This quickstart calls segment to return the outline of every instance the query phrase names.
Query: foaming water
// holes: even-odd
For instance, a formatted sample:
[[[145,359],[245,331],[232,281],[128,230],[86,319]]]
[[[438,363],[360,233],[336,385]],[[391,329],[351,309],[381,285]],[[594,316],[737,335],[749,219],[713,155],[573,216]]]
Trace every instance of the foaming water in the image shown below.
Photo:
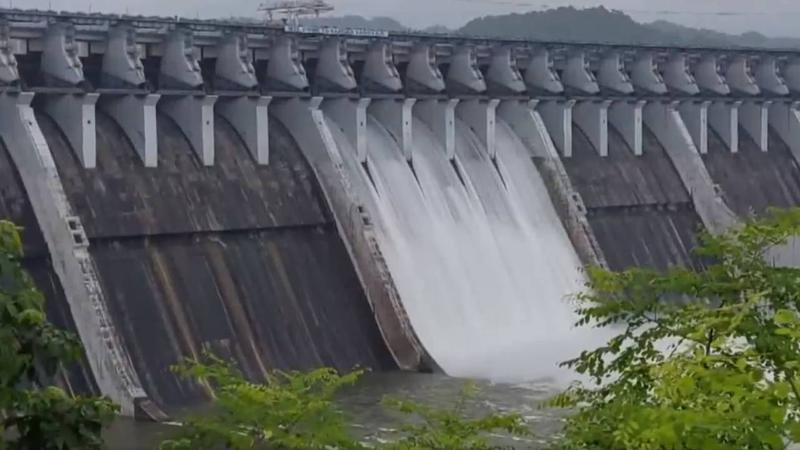
[[[512,382],[546,378],[567,381],[571,376],[557,368],[558,363],[598,344],[592,333],[574,329],[575,317],[568,299],[582,289],[584,280],[579,261],[551,203],[542,179],[523,144],[506,125],[498,122],[497,157],[493,161],[470,129],[458,120],[456,126],[456,156],[451,162],[427,125],[414,119],[413,163],[407,162],[393,136],[370,116],[367,126],[368,155],[363,167],[339,130],[332,130],[346,168],[376,222],[381,248],[417,335],[430,354],[449,375]]]

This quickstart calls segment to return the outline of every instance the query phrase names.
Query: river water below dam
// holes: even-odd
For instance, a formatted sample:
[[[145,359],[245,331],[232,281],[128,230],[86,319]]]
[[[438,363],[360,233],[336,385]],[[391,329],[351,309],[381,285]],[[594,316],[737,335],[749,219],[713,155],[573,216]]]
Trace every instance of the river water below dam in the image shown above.
[[[448,377],[440,374],[421,374],[397,372],[367,374],[354,386],[343,391],[340,397],[341,406],[352,420],[354,436],[359,436],[367,443],[390,437],[392,429],[408,418],[388,411],[380,404],[385,395],[417,401],[428,405],[446,408],[454,405],[467,381]],[[480,414],[492,412],[514,412],[522,415],[534,435],[526,438],[512,438],[505,436],[494,436],[498,444],[519,449],[542,449],[559,430],[563,416],[560,411],[541,407],[541,403],[558,391],[559,386],[551,380],[544,379],[525,383],[505,384],[479,383],[480,393],[476,398],[468,403],[468,414]],[[156,450],[160,442],[179,433],[179,426],[120,419],[105,433],[110,450]],[[185,414],[202,411],[202,407],[195,410],[185,410]]]

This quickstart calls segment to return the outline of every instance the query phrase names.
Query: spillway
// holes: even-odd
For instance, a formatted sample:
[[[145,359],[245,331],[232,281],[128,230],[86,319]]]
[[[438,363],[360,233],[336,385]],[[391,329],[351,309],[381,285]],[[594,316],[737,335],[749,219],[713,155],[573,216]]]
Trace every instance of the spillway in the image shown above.
[[[207,399],[205,388],[178,378],[169,367],[184,358],[198,356],[205,350],[235,361],[246,376],[257,379],[270,369],[308,369],[328,365],[344,371],[358,366],[382,369],[394,367],[376,325],[355,272],[313,178],[297,146],[278,122],[270,123],[271,159],[269,166],[256,166],[234,129],[222,117],[216,117],[216,165],[203,168],[178,126],[166,116],[158,115],[159,168],[145,168],[118,125],[110,117],[97,112],[97,169],[82,168],[57,125],[42,113],[37,118],[53,154],[69,201],[82,219],[113,320],[148,395],[167,411]]]
[[[394,137],[370,115],[367,125],[368,152],[365,164],[361,165],[341,129],[333,125],[332,132],[353,184],[358,186],[379,227],[379,242],[417,336],[438,365],[450,375],[508,380],[524,380],[556,373],[556,363],[571,352],[563,350],[567,341],[575,342],[574,321],[567,298],[581,289],[580,264],[544,188],[529,152],[507,126],[498,126],[496,160],[489,158],[485,147],[465,124],[456,120],[456,153],[451,161],[430,128],[416,117],[413,122],[414,136],[412,161],[407,161]]]
[[[68,304],[60,283],[52,268],[50,257],[44,238],[19,175],[4,143],[0,139],[0,219],[12,221],[21,228],[24,255],[22,264],[46,299],[46,312],[49,320],[60,328],[75,332],[75,327]],[[53,380],[69,392],[76,393],[97,393],[97,387],[88,364],[85,359],[67,368],[58,380]]]
[[[716,132],[709,130],[708,152],[703,159],[714,182],[720,185],[728,205],[741,217],[747,217],[754,214],[761,214],[771,207],[784,208],[800,205],[800,167],[787,146],[773,130],[769,131],[768,151],[763,152],[745,130],[740,127],[738,152],[732,154]]]
[[[633,267],[646,267],[662,269],[679,265],[697,267],[701,262],[691,251],[696,245],[696,233],[703,227],[694,209],[689,195],[664,149],[646,126],[643,131],[643,155],[635,156],[617,130],[609,124],[609,155],[601,158],[581,129],[576,124],[573,128],[573,157],[564,159],[564,164],[573,184],[582,197],[588,211],[588,219],[610,267],[615,270]]]
[[[209,350],[237,363],[246,376],[259,379],[268,369],[305,369],[321,366],[416,370],[440,367],[452,375],[512,381],[555,375],[555,364],[603,338],[576,332],[568,298],[584,286],[580,263],[625,268],[703,267],[692,253],[700,227],[719,234],[745,216],[773,206],[794,206],[800,201],[800,165],[793,159],[800,122],[797,73],[800,59],[727,48],[707,49],[700,64],[683,49],[557,43],[553,45],[447,36],[320,30],[291,31],[229,22],[97,15],[3,10],[0,52],[0,167],[0,216],[24,224],[25,264],[49,299],[48,314],[61,325],[79,332],[88,357],[59,380],[75,392],[101,392],[121,404],[123,414],[152,416],[208,399],[207,388],[178,378],[169,370],[179,359]],[[735,126],[734,119],[753,134],[771,125],[769,153],[761,153],[743,131],[741,152],[729,155],[713,131]],[[706,133],[711,130],[711,151],[705,156]]]

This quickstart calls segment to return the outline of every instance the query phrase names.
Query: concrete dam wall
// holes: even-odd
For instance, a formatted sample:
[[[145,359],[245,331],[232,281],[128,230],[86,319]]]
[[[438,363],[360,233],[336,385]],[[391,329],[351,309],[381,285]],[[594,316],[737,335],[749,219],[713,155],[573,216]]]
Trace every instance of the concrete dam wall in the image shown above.
[[[169,368],[184,357],[198,357],[204,349],[234,360],[246,375],[255,379],[270,369],[308,369],[325,365],[347,370],[357,366],[384,369],[395,367],[381,339],[358,280],[308,166],[290,136],[278,123],[272,124],[272,163],[268,166],[255,166],[234,130],[223,120],[217,121],[218,163],[213,169],[200,166],[184,136],[170,120],[161,116],[159,135],[161,147],[159,170],[144,170],[129,143],[113,120],[101,113],[97,115],[99,157],[97,171],[84,171],[57,125],[46,114],[35,116],[56,162],[67,196],[85,225],[93,256],[112,317],[148,394],[160,406],[171,410],[207,397],[202,387],[179,379]],[[49,317],[58,325],[75,331],[72,315],[20,177],[4,145],[0,147],[1,192],[0,217],[23,226],[24,264],[47,299]],[[73,368],[62,381],[72,392],[98,392],[90,366],[85,363]],[[202,207],[191,208],[192,202],[200,202]]]
[[[662,146],[648,128],[643,128],[643,154],[637,157],[614,127],[609,127],[608,156],[600,156],[586,136],[576,125],[573,130],[573,157],[563,162],[574,185],[586,206],[588,219],[611,269],[620,270],[631,267],[646,267],[664,269],[674,266],[696,266],[700,264],[691,252],[696,244],[695,236],[702,226],[686,189]]]
[[[26,265],[47,297],[50,317],[81,336],[87,358],[56,381],[77,392],[101,392],[120,404],[124,414],[155,417],[208,398],[204,387],[178,379],[168,367],[207,350],[234,362],[253,380],[271,369],[351,368],[357,364],[379,370],[440,370],[450,375],[508,381],[561,376],[555,364],[604,338],[575,330],[570,298],[584,286],[583,266],[671,268],[704,264],[692,254],[700,228],[716,234],[769,206],[795,206],[800,192],[800,54],[768,50],[659,48],[488,40],[374,31],[294,29],[211,21],[0,10],[0,216],[24,225]]]
[[[771,207],[785,208],[800,205],[800,169],[788,147],[780,138],[774,130],[769,130],[768,151],[763,151],[744,129],[740,129],[738,152],[732,153],[717,133],[712,131],[709,135],[709,149],[704,159],[714,181],[720,185],[727,203],[739,216],[744,217],[762,213]]]
[[[296,145],[279,123],[271,124],[271,160],[268,166],[255,166],[234,129],[223,119],[216,121],[216,165],[202,168],[183,134],[169,118],[159,117],[159,168],[144,169],[118,125],[104,113],[97,114],[98,158],[96,170],[83,170],[55,122],[43,115],[36,116],[53,154],[68,198],[84,224],[112,317],[148,395],[160,405],[174,408],[205,397],[202,387],[177,378],[168,368],[183,357],[198,357],[205,350],[235,361],[246,375],[256,380],[270,369],[308,369],[328,365],[345,371],[356,366],[384,369],[393,367],[349,259],[308,167]]]
[[[51,266],[48,250],[38,223],[28,200],[26,192],[4,143],[0,142],[0,218],[11,221],[21,228],[24,256],[22,263],[45,298],[48,318],[61,328],[75,332],[75,325],[60,283]],[[61,380],[54,380],[69,392],[76,393],[98,393],[91,369],[85,360],[64,375]]]

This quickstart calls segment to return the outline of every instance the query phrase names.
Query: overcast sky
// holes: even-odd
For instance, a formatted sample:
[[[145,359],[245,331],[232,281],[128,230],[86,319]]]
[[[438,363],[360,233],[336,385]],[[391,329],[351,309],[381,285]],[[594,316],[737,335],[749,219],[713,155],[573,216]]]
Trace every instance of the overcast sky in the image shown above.
[[[651,0],[369,0],[327,0],[337,8],[337,14],[357,14],[369,17],[378,16],[390,16],[409,26],[420,27],[436,24],[457,27],[472,18],[485,15],[527,11],[549,7],[570,5],[581,7],[603,5],[612,9],[621,9],[640,21],[667,20],[691,26],[708,28],[737,33],[753,30],[772,36],[800,36],[800,0],[671,0],[660,2]],[[179,15],[204,18],[236,15],[253,16],[261,0],[0,0],[8,5],[28,8],[125,12],[164,15]]]

